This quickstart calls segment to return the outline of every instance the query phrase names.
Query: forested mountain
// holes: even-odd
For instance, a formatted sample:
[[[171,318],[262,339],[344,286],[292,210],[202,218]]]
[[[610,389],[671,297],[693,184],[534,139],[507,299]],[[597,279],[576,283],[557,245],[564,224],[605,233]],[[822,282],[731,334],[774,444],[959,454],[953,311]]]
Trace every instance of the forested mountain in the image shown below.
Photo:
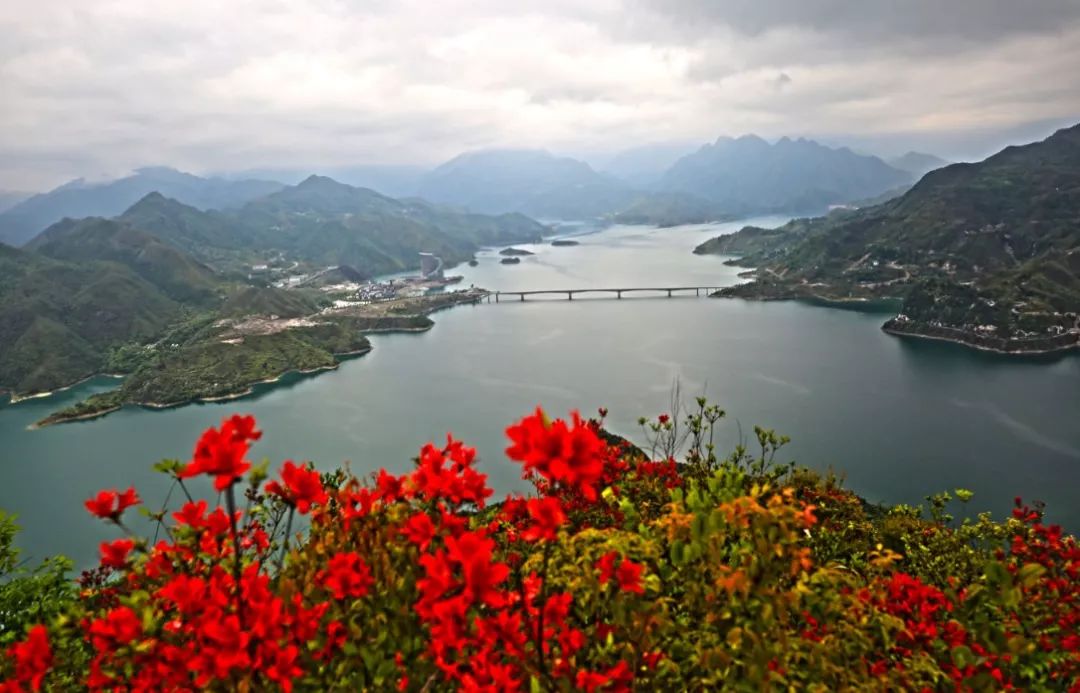
[[[93,217],[80,220],[66,219],[53,225],[30,242],[25,248],[55,259],[76,263],[99,261],[116,263],[126,266],[176,301],[206,305],[213,302],[220,294],[221,284],[210,269],[187,254],[148,232],[135,228],[121,221]]]
[[[469,258],[483,244],[506,244],[539,239],[544,229],[542,225],[519,214],[488,216],[441,208],[421,200],[395,200],[368,189],[349,186],[324,177],[312,176],[300,183],[252,202],[225,215],[250,235],[254,247],[275,249],[304,260],[324,265],[346,264],[370,275],[419,267],[418,251],[431,252],[450,262],[458,262]]]
[[[712,241],[701,251],[740,254],[742,264],[759,267],[758,281],[729,291],[734,295],[781,296],[818,295],[838,298],[893,297],[906,298],[899,321],[914,329],[953,329],[993,346],[995,340],[1047,339],[1068,342],[1080,308],[1080,129],[1079,125],[1061,130],[1042,142],[1007,148],[980,163],[951,165],[928,173],[905,195],[880,205],[818,219],[796,220],[774,233],[748,228],[733,236]]]
[[[347,266],[348,275],[356,278],[418,267],[420,251],[437,253],[450,263],[467,259],[481,246],[538,240],[545,227],[521,214],[487,216],[438,207],[422,200],[401,201],[315,175],[300,183],[253,200],[236,210],[202,211],[152,191],[115,218],[64,219],[50,226],[21,249],[0,244],[0,388],[23,394],[57,388],[110,367],[149,367],[139,345],[158,340],[170,330],[170,340],[194,349],[217,338],[216,317],[234,318],[251,313],[297,316],[317,311],[314,295],[246,285],[252,264],[271,258],[302,271],[329,266]],[[318,354],[317,364],[332,363],[332,351],[343,344],[361,345],[359,337],[344,339],[349,331],[340,325],[329,330],[312,326],[285,350],[292,356]],[[195,337],[177,322],[197,315]],[[280,339],[265,340],[267,348],[284,348]],[[279,352],[273,363],[289,362]]]
[[[18,246],[25,243],[49,226],[65,217],[78,218],[94,216],[111,217],[118,215],[147,194],[156,192],[201,209],[219,209],[239,206],[254,198],[266,195],[284,187],[280,183],[258,180],[229,180],[218,178],[203,178],[164,167],[141,168],[132,175],[105,184],[90,184],[80,179],[72,181],[49,192],[32,196],[0,214],[0,242]]]
[[[39,392],[66,385],[103,370],[109,348],[124,342],[150,339],[181,315],[181,306],[161,288],[122,263],[97,261],[66,262],[0,244],[0,387],[19,393]]]
[[[680,159],[666,172],[657,185],[660,190],[694,195],[714,202],[731,213],[742,214],[767,212],[823,210],[830,205],[847,203],[875,196],[912,180],[911,174],[895,169],[876,157],[859,155],[846,148],[833,149],[805,139],[792,140],[784,136],[773,145],[752,134],[735,139],[723,137]]]

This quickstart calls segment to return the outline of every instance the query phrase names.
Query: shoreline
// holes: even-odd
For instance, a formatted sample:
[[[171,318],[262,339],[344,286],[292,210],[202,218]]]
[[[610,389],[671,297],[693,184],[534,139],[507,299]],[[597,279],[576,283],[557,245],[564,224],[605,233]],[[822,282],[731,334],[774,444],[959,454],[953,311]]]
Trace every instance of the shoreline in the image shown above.
[[[211,404],[236,400],[255,394],[257,387],[261,385],[271,385],[278,382],[288,375],[295,374],[306,375],[339,369],[342,360],[363,355],[369,353],[373,347],[369,346],[365,348],[332,354],[338,361],[332,365],[308,369],[295,368],[286,370],[274,377],[250,383],[243,391],[221,395],[200,397],[169,403],[147,402],[129,402],[96,411],[50,420],[51,416],[34,423],[27,427],[28,430],[37,430],[45,427],[80,421],[84,421],[102,417],[128,406],[133,406],[154,411],[161,411],[201,403]]]
[[[893,319],[888,319],[880,328],[884,333],[901,338],[907,337],[953,344],[985,353],[1015,357],[1031,357],[1065,355],[1073,351],[1080,351],[1080,335],[1051,337],[1033,339],[1030,346],[1025,345],[1022,340],[1004,340],[974,335],[950,327],[924,328],[916,326],[905,329],[896,327]],[[829,298],[815,294],[803,295],[782,294],[778,295],[755,295],[751,296],[723,293],[726,287],[714,293],[709,297],[763,302],[780,301],[794,301],[814,306],[869,313],[884,313],[888,304],[894,304],[900,299],[890,298]],[[996,346],[979,340],[997,339],[1005,342],[1005,346]],[[1062,344],[1054,344],[1055,340]]]
[[[9,396],[9,405],[12,405],[31,400],[48,398],[54,395],[71,389],[99,377],[105,377],[117,379],[122,379],[127,376],[123,374],[107,373],[95,373],[80,379],[70,384],[58,387],[53,390],[25,395],[18,395],[10,391],[0,389],[0,394],[6,392]]]
[[[1080,349],[1080,339],[1075,339],[1071,342],[1063,345],[1044,348],[1027,348],[1005,349],[983,344],[979,344],[974,341],[965,339],[961,336],[950,336],[943,334],[929,334],[925,332],[916,330],[903,330],[894,328],[887,322],[881,327],[882,331],[895,337],[919,339],[953,344],[980,351],[1005,356],[1033,356],[1063,355]],[[940,329],[954,329],[952,328],[936,328]]]

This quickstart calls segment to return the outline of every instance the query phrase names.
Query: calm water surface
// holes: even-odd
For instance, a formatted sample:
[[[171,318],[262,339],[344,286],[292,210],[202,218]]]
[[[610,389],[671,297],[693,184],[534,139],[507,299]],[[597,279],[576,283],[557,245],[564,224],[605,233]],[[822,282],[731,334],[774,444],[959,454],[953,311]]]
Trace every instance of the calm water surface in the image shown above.
[[[357,473],[384,467],[402,472],[422,443],[453,433],[479,448],[483,466],[499,491],[516,486],[519,469],[502,457],[504,426],[541,403],[553,414],[608,406],[613,429],[634,437],[637,417],[667,411],[672,383],[678,378],[687,396],[703,392],[729,410],[722,443],[729,446],[759,423],[792,436],[787,457],[817,468],[843,471],[850,486],[874,501],[919,502],[926,494],[962,486],[975,490],[972,509],[1007,513],[1014,495],[1047,501],[1052,519],[1080,529],[1080,357],[1024,362],[980,354],[942,343],[902,341],[880,332],[883,316],[783,302],[760,303],[688,297],[514,301],[456,308],[435,315],[436,326],[426,334],[374,335],[372,353],[346,362],[337,372],[287,380],[241,401],[156,411],[129,408],[99,420],[28,431],[25,427],[45,414],[113,384],[103,378],[49,398],[0,407],[0,507],[18,514],[25,528],[20,543],[35,558],[62,551],[83,564],[95,558],[97,542],[115,535],[87,516],[81,502],[99,488],[137,485],[146,501],[161,504],[169,487],[149,466],[163,456],[187,458],[200,431],[236,410],[255,413],[266,433],[253,452],[278,464],[285,458],[312,459],[325,470],[347,462]],[[693,245],[740,224],[662,229],[620,226],[579,237],[579,247],[521,246],[537,252],[517,265],[502,266],[495,252],[482,253],[478,267],[457,269],[469,284],[504,290],[661,285],[723,285],[739,280],[719,258],[690,255]],[[754,223],[780,224],[775,217]]]

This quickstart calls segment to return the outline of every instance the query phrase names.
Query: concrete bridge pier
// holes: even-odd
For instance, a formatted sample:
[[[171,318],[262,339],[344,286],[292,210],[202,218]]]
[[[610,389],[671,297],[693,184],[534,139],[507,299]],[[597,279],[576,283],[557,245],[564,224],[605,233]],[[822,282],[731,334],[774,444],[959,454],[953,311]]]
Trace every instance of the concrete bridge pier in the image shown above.
[[[667,295],[669,298],[672,297],[672,290],[670,289],[667,290]]]
[[[617,298],[620,299],[622,298],[622,290],[617,290]]]

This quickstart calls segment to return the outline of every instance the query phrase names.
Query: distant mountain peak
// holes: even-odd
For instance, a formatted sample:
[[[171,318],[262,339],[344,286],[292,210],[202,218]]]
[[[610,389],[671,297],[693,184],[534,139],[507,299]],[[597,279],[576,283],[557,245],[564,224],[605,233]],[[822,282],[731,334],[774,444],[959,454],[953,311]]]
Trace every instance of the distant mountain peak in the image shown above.
[[[221,209],[239,206],[251,200],[280,190],[283,186],[272,181],[207,179],[167,167],[156,166],[140,168],[132,175],[106,183],[85,184],[78,179],[48,192],[26,199],[0,214],[0,241],[15,245],[22,245],[55,222],[65,217],[81,218],[90,216],[111,217],[121,214],[153,192],[199,209]]]
[[[664,192],[689,194],[709,200],[732,213],[824,211],[828,205],[845,203],[876,196],[886,191],[911,182],[911,175],[892,167],[877,157],[859,155],[846,148],[832,148],[806,138],[781,137],[772,144],[755,134],[746,134],[734,139],[720,137],[714,145],[705,147],[680,159],[664,174],[657,187]]]

